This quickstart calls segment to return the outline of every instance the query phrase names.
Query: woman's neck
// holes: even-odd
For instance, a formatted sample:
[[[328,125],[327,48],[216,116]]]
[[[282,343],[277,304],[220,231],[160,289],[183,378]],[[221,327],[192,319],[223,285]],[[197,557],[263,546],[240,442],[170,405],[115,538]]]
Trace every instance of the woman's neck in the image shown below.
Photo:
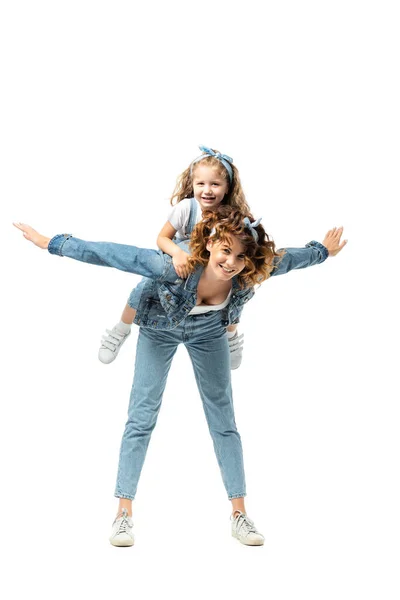
[[[196,301],[197,305],[205,304],[206,305],[217,305],[223,303],[227,298],[231,290],[232,284],[232,280],[222,281],[216,277],[216,275],[211,270],[206,267],[203,271],[198,283],[197,290],[197,299]]]
[[[232,286],[232,279],[224,281],[218,278],[213,271],[209,264],[204,268],[202,275],[201,274],[200,281],[205,284],[212,286],[215,290],[230,290]]]

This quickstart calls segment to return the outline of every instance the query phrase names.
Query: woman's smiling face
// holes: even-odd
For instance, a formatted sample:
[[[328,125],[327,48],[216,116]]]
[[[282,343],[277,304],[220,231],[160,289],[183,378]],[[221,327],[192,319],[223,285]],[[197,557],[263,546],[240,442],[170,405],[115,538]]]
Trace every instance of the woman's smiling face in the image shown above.
[[[245,250],[243,245],[238,239],[233,236],[229,236],[226,241],[208,241],[206,247],[210,254],[209,262],[207,267],[219,280],[227,281],[240,273],[245,267]]]

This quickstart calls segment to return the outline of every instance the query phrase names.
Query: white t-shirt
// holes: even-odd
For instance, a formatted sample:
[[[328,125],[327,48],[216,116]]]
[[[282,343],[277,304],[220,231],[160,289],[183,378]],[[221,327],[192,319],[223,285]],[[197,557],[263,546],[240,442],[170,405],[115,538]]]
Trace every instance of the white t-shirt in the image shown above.
[[[229,303],[232,291],[231,289],[226,299],[220,304],[216,305],[208,305],[204,304],[196,305],[188,314],[190,315],[206,313],[206,312],[213,311],[221,310],[226,307]]]
[[[186,228],[189,223],[191,199],[190,198],[186,198],[173,207],[168,216],[168,220],[176,231],[176,237],[178,241],[181,241],[189,239],[190,235],[186,233]],[[197,209],[195,223],[196,225],[202,218],[202,213],[200,205],[196,200],[196,205]]]

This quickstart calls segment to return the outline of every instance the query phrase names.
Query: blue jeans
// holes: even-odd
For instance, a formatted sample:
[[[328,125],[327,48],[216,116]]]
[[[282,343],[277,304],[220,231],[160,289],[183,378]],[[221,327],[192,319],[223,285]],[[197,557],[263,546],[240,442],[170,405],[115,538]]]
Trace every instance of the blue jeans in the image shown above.
[[[236,427],[232,397],[229,352],[225,328],[221,324],[220,311],[211,311],[204,314],[189,316],[175,329],[167,331],[141,327],[138,338],[134,379],[130,399],[128,418],[122,440],[115,496],[121,498],[134,499],[138,483],[151,435],[156,423],[171,363],[179,343],[185,344],[190,356],[215,452],[229,499],[245,496],[246,492],[241,439]]]

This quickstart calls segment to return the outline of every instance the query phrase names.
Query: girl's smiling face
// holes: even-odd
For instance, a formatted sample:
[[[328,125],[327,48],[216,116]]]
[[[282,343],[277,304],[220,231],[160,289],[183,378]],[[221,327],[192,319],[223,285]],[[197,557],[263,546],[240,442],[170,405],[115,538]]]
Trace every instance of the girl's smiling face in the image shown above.
[[[220,205],[225,196],[229,190],[229,185],[227,180],[224,176],[220,174],[219,170],[214,167],[203,165],[199,162],[195,167],[193,173],[193,189],[195,199],[200,203],[202,210],[210,209],[213,210]]]
[[[226,241],[208,241],[206,247],[210,254],[209,264],[207,268],[220,280],[227,281],[240,273],[245,267],[245,250],[243,244],[233,236],[229,236]]]

